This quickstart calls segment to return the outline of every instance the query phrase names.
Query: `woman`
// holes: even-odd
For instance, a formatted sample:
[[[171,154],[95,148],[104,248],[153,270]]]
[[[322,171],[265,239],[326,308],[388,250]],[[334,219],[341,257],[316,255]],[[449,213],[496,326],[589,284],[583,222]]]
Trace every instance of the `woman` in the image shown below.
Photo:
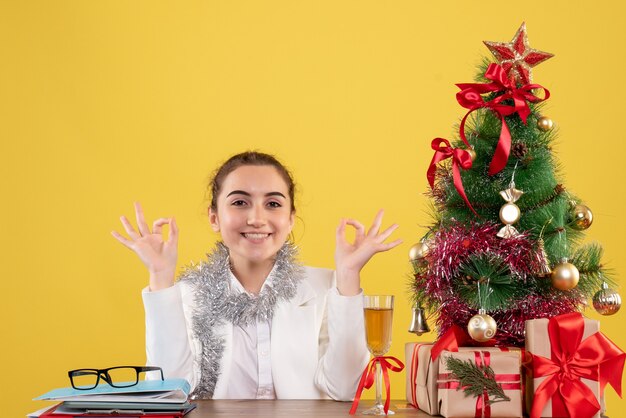
[[[187,269],[176,284],[174,280],[177,258],[178,227],[173,217],[157,219],[150,230],[139,204],[135,204],[137,231],[124,216],[120,218],[129,238],[114,231],[113,236],[138,255],[150,272],[149,286],[142,292],[146,314],[146,343],[148,363],[162,367],[167,378],[181,377],[188,380],[193,388],[192,398],[271,399],[275,398],[312,399],[329,397],[338,400],[352,400],[359,378],[369,358],[364,336],[362,291],[360,287],[360,271],[373,255],[399,245],[402,241],[385,242],[396,228],[395,224],[380,233],[383,211],[379,211],[369,231],[354,219],[341,220],[336,232],[335,271],[301,266],[296,259],[296,246],[288,241],[295,219],[295,186],[289,171],[271,155],[255,152],[245,152],[232,157],[217,169],[210,186],[211,202],[208,213],[212,229],[221,235],[221,240],[205,262]],[[345,239],[345,230],[348,224],[357,230],[353,244]],[[169,224],[171,234],[166,242],[163,238],[162,228]]]

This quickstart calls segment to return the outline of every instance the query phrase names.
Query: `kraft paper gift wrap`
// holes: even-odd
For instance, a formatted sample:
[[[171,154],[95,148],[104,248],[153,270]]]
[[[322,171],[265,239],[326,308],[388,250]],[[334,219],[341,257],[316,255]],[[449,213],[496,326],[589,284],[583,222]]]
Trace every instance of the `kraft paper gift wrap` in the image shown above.
[[[551,358],[551,345],[548,330],[549,318],[530,320],[525,322],[526,342],[526,350],[530,353],[547,358]],[[600,385],[598,381],[581,378],[581,382],[585,384],[599,401],[602,409],[592,417],[594,418],[600,418],[604,409],[604,400],[600,398]],[[526,399],[528,412],[532,407],[532,401],[534,393],[537,388],[547,377],[529,378],[529,388]],[[584,330],[582,338],[583,341],[590,336],[600,331],[599,321],[584,318]],[[541,413],[541,417],[553,417],[552,408],[552,402],[550,399],[546,404]]]
[[[437,392],[437,385],[438,363],[431,361],[431,351],[433,347],[433,343],[405,343],[406,383],[406,398],[409,403],[427,413],[431,415],[438,415]]]
[[[423,411],[431,415],[438,415],[439,413],[437,382],[439,371],[439,361],[432,361],[431,354],[433,347],[433,343],[406,343],[405,347],[406,381],[406,398],[409,403]],[[493,347],[483,347],[479,350],[494,352],[500,352],[508,349]],[[459,347],[458,351],[474,351],[478,349],[477,347]],[[507,350],[520,350],[517,348],[510,348]]]
[[[444,351],[439,358],[438,398],[439,402],[439,413],[445,417],[449,418],[500,417],[523,417],[523,401],[521,376],[522,356],[521,351],[504,351],[475,347],[456,352]],[[475,397],[465,394],[462,388],[446,366],[446,360],[449,356],[465,362],[470,361],[474,364],[483,365],[489,365],[494,371],[496,379],[510,400],[496,402],[486,402],[486,396]],[[492,401],[496,398],[490,397]]]

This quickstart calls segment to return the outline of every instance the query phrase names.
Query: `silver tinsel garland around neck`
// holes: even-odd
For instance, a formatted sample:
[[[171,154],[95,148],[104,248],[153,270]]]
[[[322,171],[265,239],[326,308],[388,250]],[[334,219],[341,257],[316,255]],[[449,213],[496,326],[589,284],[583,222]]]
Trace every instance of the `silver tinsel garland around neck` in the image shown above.
[[[275,305],[278,300],[289,300],[296,295],[298,285],[304,274],[303,266],[296,260],[298,252],[296,245],[286,242],[277,254],[273,270],[270,274],[272,279],[271,284],[262,288],[258,296],[252,296],[245,292],[232,291],[230,287],[230,265],[228,249],[222,242],[218,242],[206,262],[187,268],[179,278],[190,285],[193,291],[196,305],[192,315],[192,334],[201,344],[201,354],[195,358],[195,367],[200,370],[200,380],[191,395],[191,399],[208,399],[212,398],[220,371],[220,361],[223,355],[225,342],[221,336],[216,334],[215,329],[227,321],[236,326],[243,326],[262,321],[268,321],[272,319]]]

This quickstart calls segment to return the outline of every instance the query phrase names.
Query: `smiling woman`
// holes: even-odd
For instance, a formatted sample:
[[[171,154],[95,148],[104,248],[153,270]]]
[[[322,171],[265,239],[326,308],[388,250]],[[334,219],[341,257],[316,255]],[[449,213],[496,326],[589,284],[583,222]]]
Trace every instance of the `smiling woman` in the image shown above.
[[[205,262],[187,269],[175,284],[178,232],[174,218],[158,218],[150,231],[139,203],[135,205],[138,232],[123,215],[121,220],[129,238],[113,231],[115,238],[138,255],[150,272],[150,284],[143,292],[146,315],[146,348],[149,365],[162,367],[167,378],[181,377],[191,381],[193,398],[291,398],[300,399],[329,397],[338,400],[351,400],[355,394],[358,380],[369,358],[364,338],[363,301],[359,272],[376,253],[389,250],[400,244],[400,240],[386,242],[396,228],[396,223],[381,232],[383,212],[379,210],[369,230],[353,218],[341,220],[336,233],[335,271],[302,266],[297,260],[297,247],[287,240],[295,221],[294,182],[288,170],[271,155],[255,152],[245,152],[232,157],[217,170],[211,183],[211,202],[208,212],[212,228],[222,239]],[[348,224],[356,229],[354,243],[346,241],[345,230]],[[168,241],[163,238],[162,227],[167,224],[172,228]]]
[[[261,166],[247,165],[238,167],[225,178],[221,187],[222,191],[218,197],[216,207],[209,209],[209,217],[213,230],[220,233],[223,241],[229,250],[233,271],[247,291],[258,293],[273,264],[273,257],[286,241],[293,226],[295,213],[291,203],[293,199],[289,196],[288,186],[274,166],[267,165]]]

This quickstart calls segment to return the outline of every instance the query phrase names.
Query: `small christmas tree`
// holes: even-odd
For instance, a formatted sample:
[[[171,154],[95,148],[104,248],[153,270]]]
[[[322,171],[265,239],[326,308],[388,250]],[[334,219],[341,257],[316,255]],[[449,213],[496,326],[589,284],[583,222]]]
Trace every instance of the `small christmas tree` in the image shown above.
[[[604,282],[613,285],[601,263],[602,250],[599,244],[580,244],[582,235],[592,222],[592,212],[560,181],[552,147],[556,134],[551,119],[541,115],[541,108],[550,95],[548,89],[532,82],[531,68],[553,56],[529,47],[525,27],[523,23],[510,43],[485,42],[498,62],[483,61],[476,83],[458,84],[457,101],[469,111],[460,123],[459,138],[451,144],[441,137],[431,141],[435,154],[427,173],[433,205],[433,224],[423,238],[410,252],[415,276],[412,282],[416,304],[436,315],[440,336],[454,325],[468,327],[469,335],[477,341],[495,340],[498,344],[520,346],[524,345],[524,320],[551,317],[585,308],[587,299],[597,293],[594,298],[603,314],[613,313],[620,307],[619,295],[605,288],[599,292]]]

